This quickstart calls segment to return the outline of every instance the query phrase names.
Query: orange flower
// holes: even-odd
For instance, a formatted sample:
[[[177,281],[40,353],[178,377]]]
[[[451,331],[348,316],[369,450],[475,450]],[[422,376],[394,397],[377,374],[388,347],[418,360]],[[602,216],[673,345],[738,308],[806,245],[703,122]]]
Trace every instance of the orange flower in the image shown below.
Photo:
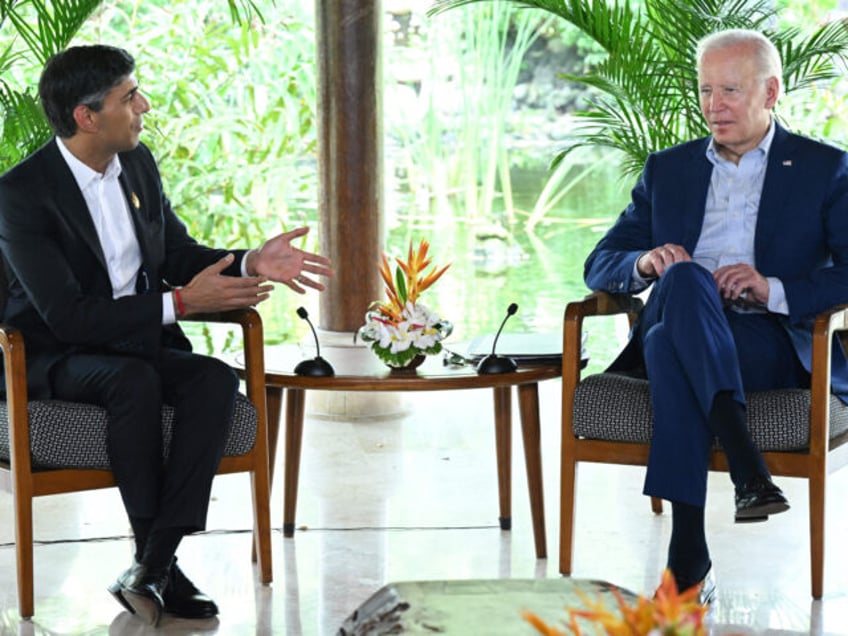
[[[395,259],[397,266],[393,276],[388,256],[383,252],[379,266],[379,272],[384,283],[387,302],[376,302],[371,306],[376,309],[389,321],[393,324],[398,324],[401,320],[401,313],[407,302],[415,303],[422,292],[434,284],[450,266],[449,264],[437,270],[435,266],[425,275],[424,271],[431,263],[431,259],[427,255],[429,248],[429,243],[422,238],[417,250],[413,250],[412,241],[409,246],[407,260]]]
[[[567,609],[569,620],[567,627],[574,636],[583,636],[579,623],[591,622],[598,631],[609,636],[647,636],[653,633],[660,633],[666,636],[706,636],[703,620],[708,607],[697,604],[698,590],[696,586],[680,594],[670,570],[664,570],[660,586],[651,600],[640,595],[632,605],[628,604],[619,590],[611,589],[617,603],[617,612],[606,608],[602,600],[592,601],[578,591],[587,609]],[[566,636],[565,632],[557,631],[532,612],[526,611],[522,615],[544,636]]]

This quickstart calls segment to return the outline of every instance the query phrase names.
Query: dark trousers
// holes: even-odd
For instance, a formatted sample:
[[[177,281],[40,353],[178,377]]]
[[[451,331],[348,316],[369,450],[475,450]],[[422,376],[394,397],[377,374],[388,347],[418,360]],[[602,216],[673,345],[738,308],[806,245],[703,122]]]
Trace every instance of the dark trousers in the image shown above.
[[[675,264],[656,282],[633,334],[640,342],[650,386],[654,416],[653,434],[644,491],[648,495],[701,507],[705,505],[709,451],[713,443],[713,434],[707,424],[716,393],[727,391],[741,404],[745,403],[744,392],[809,385],[809,376],[800,363],[789,338],[775,316],[763,313],[740,313],[724,307],[711,273],[693,262]]]
[[[156,363],[126,356],[103,354],[83,354],[70,356],[56,365],[50,375],[55,398],[92,403],[104,407],[109,413],[107,448],[114,474],[126,511],[131,518],[152,520],[151,529],[182,528],[189,532],[204,529],[213,478],[219,464],[230,428],[238,380],[233,370],[220,360],[175,349],[163,349]],[[167,461],[163,460],[163,448],[161,408],[164,403],[175,408],[174,428]]]

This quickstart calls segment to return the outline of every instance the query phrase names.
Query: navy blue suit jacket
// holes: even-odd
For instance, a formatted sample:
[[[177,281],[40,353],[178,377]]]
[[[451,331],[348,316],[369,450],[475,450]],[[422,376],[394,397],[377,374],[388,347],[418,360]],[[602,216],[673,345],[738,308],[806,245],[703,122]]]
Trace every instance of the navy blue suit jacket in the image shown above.
[[[0,178],[0,247],[5,265],[6,299],[1,321],[20,330],[25,336],[28,372],[28,392],[33,399],[50,397],[48,375],[51,367],[60,357],[77,352],[111,353],[155,359],[160,347],[191,348],[178,325],[162,326],[162,293],[169,287],[185,285],[201,270],[229,252],[202,246],[189,236],[183,223],[177,218],[164,194],[156,162],[145,145],[119,155],[122,167],[120,179],[134,225],[148,282],[148,292],[114,299],[105,258],[90,214],[82,194],[54,139]],[[236,258],[224,274],[239,275],[244,250],[233,250]]]
[[[812,351],[812,324],[817,313],[839,304],[848,304],[848,154],[831,146],[791,133],[776,123],[775,134],[770,148],[755,232],[755,268],[764,276],[778,277],[783,283],[790,314],[780,318],[803,365],[810,371]],[[702,138],[651,155],[632,194],[632,201],[585,261],[584,278],[589,289],[621,293],[629,291],[635,260],[645,251],[667,243],[680,244],[691,254],[694,250],[702,228],[712,167],[705,154],[710,138]],[[844,400],[848,401],[848,363],[841,347],[835,341],[832,371],[832,389]],[[616,362],[616,368],[641,365],[640,354],[631,342]]]

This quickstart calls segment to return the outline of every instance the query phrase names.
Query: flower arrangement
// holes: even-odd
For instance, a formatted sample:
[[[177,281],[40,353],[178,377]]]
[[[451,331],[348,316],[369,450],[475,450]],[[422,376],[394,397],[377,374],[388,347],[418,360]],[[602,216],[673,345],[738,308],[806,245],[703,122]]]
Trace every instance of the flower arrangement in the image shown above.
[[[434,284],[450,266],[450,264],[438,269],[434,265],[428,273],[423,274],[432,261],[428,258],[429,242],[421,240],[416,251],[410,243],[406,262],[396,257],[396,267],[393,275],[387,254],[383,253],[379,268],[388,300],[372,302],[365,316],[366,323],[357,332],[363,341],[370,343],[370,347],[381,360],[392,367],[406,367],[419,356],[439,353],[442,348],[441,341],[451,333],[453,324],[442,319],[419,301],[420,294]]]
[[[618,613],[606,608],[602,601],[593,602],[581,594],[587,609],[568,609],[569,619],[567,626],[571,635],[583,636],[578,619],[591,622],[595,628],[595,633],[610,636],[705,636],[704,616],[708,607],[698,603],[698,587],[695,586],[680,594],[670,570],[664,570],[660,586],[651,600],[639,595],[633,605],[628,605],[618,589],[612,589],[618,604]],[[522,615],[544,636],[566,636],[567,633],[550,626],[532,612],[526,611]]]

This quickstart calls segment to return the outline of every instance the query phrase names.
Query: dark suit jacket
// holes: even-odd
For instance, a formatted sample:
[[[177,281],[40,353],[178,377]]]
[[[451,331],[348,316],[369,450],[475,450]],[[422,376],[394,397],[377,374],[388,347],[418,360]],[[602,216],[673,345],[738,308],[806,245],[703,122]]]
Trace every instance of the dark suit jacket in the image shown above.
[[[835,148],[789,132],[776,123],[776,130],[769,154],[755,232],[755,267],[762,275],[776,277],[783,281],[790,314],[780,318],[804,366],[810,371],[812,350],[812,324],[816,314],[835,305],[848,303],[848,155]],[[694,250],[702,228],[712,167],[705,155],[710,138],[703,138],[651,155],[632,194],[632,201],[587,259],[583,274],[589,289],[620,293],[629,291],[635,261],[642,252],[666,243],[680,244],[691,254]],[[848,398],[848,364],[841,346],[834,346],[832,387],[844,399]],[[638,365],[637,349],[629,345],[618,361],[619,366]]]
[[[28,368],[28,388],[31,398],[49,398],[49,368],[61,357],[75,352],[101,352],[155,358],[161,346],[191,348],[178,326],[162,326],[162,292],[169,286],[186,285],[197,272],[224,256],[227,251],[208,248],[197,243],[174,213],[163,190],[156,162],[145,145],[119,155],[122,167],[121,183],[135,227],[150,291],[113,300],[110,278],[95,227],[82,194],[54,139],[0,178],[0,244],[7,281],[3,322],[21,330],[25,338]],[[244,250],[236,250],[236,259],[224,274],[239,275]]]

